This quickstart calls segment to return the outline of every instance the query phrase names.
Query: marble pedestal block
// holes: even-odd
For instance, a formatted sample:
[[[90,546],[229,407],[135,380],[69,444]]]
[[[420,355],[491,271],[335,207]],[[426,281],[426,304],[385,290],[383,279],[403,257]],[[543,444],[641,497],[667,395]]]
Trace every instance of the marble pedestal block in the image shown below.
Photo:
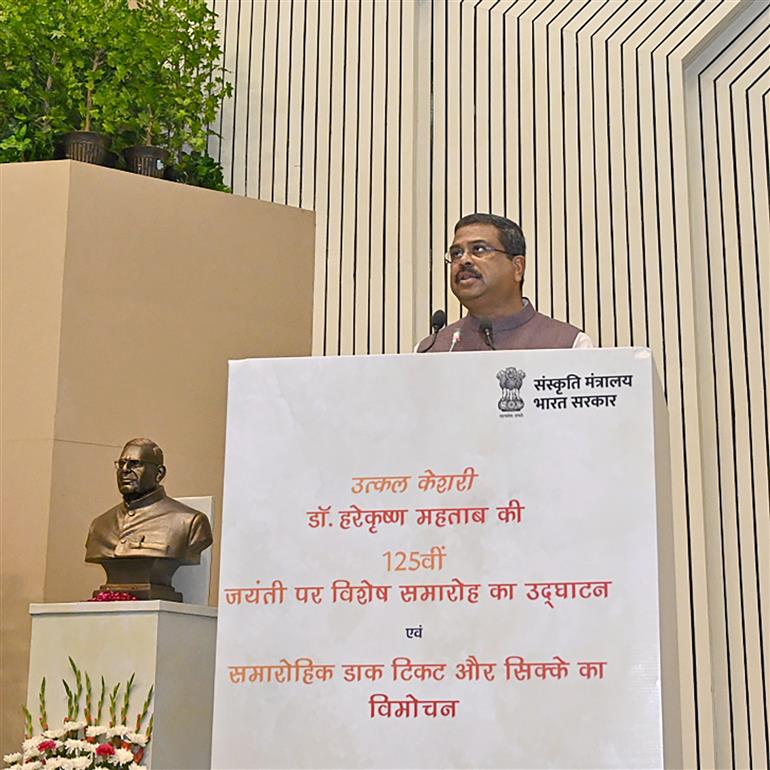
[[[210,767],[214,666],[217,609],[211,607],[159,601],[136,602],[31,604],[32,628],[27,704],[36,718],[40,680],[46,676],[49,725],[56,726],[66,714],[66,696],[61,681],[75,682],[67,658],[71,656],[81,670],[88,673],[97,690],[102,675],[109,687],[136,675],[128,722],[132,726],[151,685],[156,685],[151,711],[154,715],[153,737],[143,763],[152,770],[196,770]]]

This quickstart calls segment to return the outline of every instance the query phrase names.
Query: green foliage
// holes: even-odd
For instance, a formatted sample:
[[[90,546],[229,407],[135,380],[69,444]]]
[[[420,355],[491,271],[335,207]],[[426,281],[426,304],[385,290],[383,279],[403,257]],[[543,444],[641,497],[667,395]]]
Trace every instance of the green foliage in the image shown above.
[[[128,27],[132,14],[127,0],[64,0],[63,18],[60,25],[50,33],[55,39],[61,58],[54,74],[54,80],[63,90],[72,129],[109,132],[109,121],[116,102],[125,88],[125,73],[120,66],[131,44]],[[53,0],[54,5],[61,5],[62,0]],[[47,4],[51,4],[52,0],[43,0]]]
[[[172,156],[190,155],[190,184],[194,178],[215,189],[227,189],[216,177],[218,165],[205,154],[207,142],[223,100],[232,93],[221,65],[222,52],[213,12],[203,0],[75,0],[0,0],[0,162],[52,159],[57,135],[73,130],[100,131],[113,135],[115,150],[134,144],[151,144],[171,150]]]
[[[127,21],[131,15],[127,0],[0,0],[0,157],[0,161],[39,160],[53,158],[56,135],[73,130],[103,130],[119,94],[123,91],[121,60],[130,43],[127,36]]]
[[[76,719],[80,708],[80,702],[83,690],[82,685],[82,677],[81,672],[71,657],[68,657],[69,664],[75,676],[76,685],[74,690],[70,688],[66,680],[62,680],[68,699],[68,717],[71,721]]]
[[[121,683],[117,683],[109,694],[109,716],[110,714],[109,726],[114,727],[117,722],[117,707]]]
[[[116,107],[116,131],[136,138],[135,143],[160,146],[177,153],[186,148],[201,152],[205,151],[210,132],[208,127],[216,120],[222,100],[231,94],[231,86],[225,80],[221,64],[222,51],[219,45],[214,13],[207,7],[206,0],[138,0],[127,33],[132,42],[123,61],[125,68],[125,86],[120,103]]]
[[[154,694],[154,685],[149,688],[148,694],[143,704],[142,710],[137,716],[135,731],[138,733],[145,719]],[[148,733],[151,734],[151,724]]]
[[[127,749],[133,753],[134,768],[141,761],[152,735],[153,715],[149,716],[144,737],[140,732],[147,718],[154,693],[154,686],[150,686],[140,712],[136,715],[134,732],[139,733],[139,738],[132,736],[132,729],[129,723],[130,700],[135,687],[135,673],[124,684],[119,682],[111,689],[106,686],[104,676],[101,677],[101,690],[96,720],[91,710],[93,694],[92,681],[88,673],[82,671],[70,656],[69,663],[75,679],[74,685],[64,678],[62,682],[67,700],[67,714],[60,727],[56,726],[57,736],[53,744],[36,755],[35,767],[48,762],[51,766],[64,767],[60,760],[78,759],[78,767],[85,766],[79,758],[86,757],[92,762],[87,767],[92,767],[95,747],[88,744],[109,742],[113,747]],[[38,699],[39,723],[43,735],[38,735],[36,741],[39,746],[49,727],[46,703],[46,679],[42,678]],[[35,729],[32,711],[22,704],[25,723],[25,738],[32,738]],[[109,700],[109,725],[101,723],[101,710],[106,696]],[[80,699],[85,692],[85,704],[80,719]],[[125,760],[120,763],[122,767],[127,765]],[[97,732],[88,732],[91,726]]]
[[[98,700],[96,717],[95,719],[96,723],[101,723],[102,712],[105,700],[106,690],[106,685],[104,677],[102,675],[101,680],[100,696]]]
[[[134,683],[135,676],[133,673],[126,684],[120,718],[120,724],[126,724],[127,716],[130,702],[130,698]]]
[[[33,736],[34,731],[32,714],[26,705],[22,704],[22,710],[24,715],[25,725],[25,738],[29,738]]]
[[[46,700],[46,678],[42,677],[38,700],[39,710],[39,723],[42,730],[48,729],[48,724]]]
[[[92,724],[92,718],[93,714],[92,709],[92,686],[89,674],[85,671],[85,702],[84,715],[88,724]]]
[[[195,151],[189,153],[183,152],[179,154],[174,167],[177,180],[186,184],[223,192],[231,192],[230,188],[224,184],[223,171],[220,163],[207,154]]]
[[[62,682],[66,693],[67,699],[67,718],[71,720],[75,717],[73,717],[73,708],[74,702],[73,693],[68,684],[66,680],[63,679]]]
[[[67,127],[67,110],[60,83],[53,76],[60,63],[59,44],[54,33],[62,24],[64,3],[56,0],[45,2],[41,0],[0,0],[0,162],[49,159],[53,156],[55,135]]]

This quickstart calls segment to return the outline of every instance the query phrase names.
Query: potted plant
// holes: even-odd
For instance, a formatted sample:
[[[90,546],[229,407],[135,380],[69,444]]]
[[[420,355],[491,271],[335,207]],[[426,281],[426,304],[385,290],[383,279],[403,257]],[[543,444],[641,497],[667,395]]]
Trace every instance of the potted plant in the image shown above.
[[[108,150],[111,135],[114,151],[125,150],[131,170],[161,176],[169,152],[179,170],[175,177],[187,183],[224,190],[221,165],[205,153],[208,139],[222,103],[232,90],[225,81],[215,17],[206,0],[50,0],[40,1],[0,0],[0,163],[65,157],[114,166],[119,157]],[[63,136],[67,147],[57,146],[56,141]]]
[[[55,136],[69,127],[66,103],[54,73],[62,58],[58,42],[50,33],[63,23],[63,4],[54,2],[37,4],[0,0],[0,162],[12,162],[46,160],[54,156]]]
[[[120,100],[127,72],[123,62],[131,45],[128,23],[131,17],[128,0],[66,0],[61,25],[51,33],[60,48],[60,62],[53,76],[59,78],[65,94],[71,125],[78,126],[79,130],[67,132],[63,137],[65,157],[100,164],[106,160],[111,140],[108,134],[116,105]],[[62,0],[53,0],[60,5]]]
[[[161,177],[170,153],[177,155],[186,149],[203,153],[207,145],[210,124],[214,122],[223,99],[231,93],[231,86],[225,82],[221,61],[222,51],[219,45],[214,13],[208,8],[206,0],[137,0],[129,22],[130,48],[125,62],[127,72],[116,111],[123,135],[135,138],[133,144],[124,150],[128,170]]]
[[[125,21],[129,12],[128,0],[48,0],[36,3],[0,0],[0,161],[49,159],[54,157],[56,138],[63,134],[64,156],[91,162],[102,163],[109,147],[109,137],[99,134],[104,128],[125,72],[120,66],[123,49],[127,46]]]

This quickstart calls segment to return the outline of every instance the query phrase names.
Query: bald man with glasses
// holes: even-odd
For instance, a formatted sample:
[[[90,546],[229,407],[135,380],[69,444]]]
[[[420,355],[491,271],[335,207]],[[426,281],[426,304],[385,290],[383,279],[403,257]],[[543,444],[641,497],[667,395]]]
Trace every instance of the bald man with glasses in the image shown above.
[[[137,438],[128,442],[115,462],[117,486],[123,498],[122,502],[95,519],[91,524],[86,543],[86,562],[99,563],[115,559],[142,557],[173,560],[182,564],[199,564],[201,552],[212,544],[213,538],[208,518],[203,514],[167,496],[161,482],[166,474],[163,453],[158,445],[146,438]]]

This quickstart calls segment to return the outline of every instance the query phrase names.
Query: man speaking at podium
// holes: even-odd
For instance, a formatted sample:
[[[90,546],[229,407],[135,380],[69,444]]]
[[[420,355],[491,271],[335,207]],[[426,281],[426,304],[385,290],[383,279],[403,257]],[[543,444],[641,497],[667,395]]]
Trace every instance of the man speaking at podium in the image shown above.
[[[438,323],[434,322],[434,333],[419,343],[416,352],[476,351],[490,349],[592,348],[594,344],[586,334],[574,326],[556,320],[537,312],[531,302],[522,296],[522,288],[526,264],[526,243],[520,226],[507,218],[491,214],[475,213],[462,217],[455,226],[453,241],[444,259],[451,266],[451,290],[470,314],[441,330],[445,317]]]

